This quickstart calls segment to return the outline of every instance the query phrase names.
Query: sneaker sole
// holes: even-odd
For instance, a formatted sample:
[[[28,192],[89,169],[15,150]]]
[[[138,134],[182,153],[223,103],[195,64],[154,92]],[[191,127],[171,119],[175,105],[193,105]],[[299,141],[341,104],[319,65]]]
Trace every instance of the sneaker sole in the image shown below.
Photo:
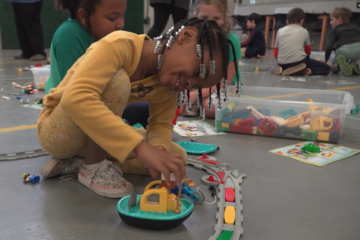
[[[60,160],[56,161],[55,164],[51,161],[50,160],[52,159],[49,159],[45,164],[41,170],[40,174],[45,178],[50,178],[55,176],[56,175],[52,176],[48,176],[49,174],[52,170],[57,165]]]
[[[113,198],[121,198],[132,194],[134,190],[134,189],[133,185],[131,188],[125,189],[119,189],[113,190],[105,188],[101,188],[95,184],[93,183],[92,183],[89,185],[87,185],[87,181],[85,177],[83,175],[79,174],[78,173],[78,178],[79,182],[93,191],[99,195],[104,197]]]
[[[288,68],[283,71],[281,75],[286,76],[288,76],[296,73],[305,69],[306,69],[306,64],[304,63],[302,63],[298,65],[293,67]]]
[[[282,67],[281,67],[277,65],[274,67],[273,74],[277,75],[281,75],[282,71]]]
[[[342,55],[341,55],[337,57],[336,60],[341,71],[344,75],[348,77],[353,75],[353,71],[352,67],[348,64],[347,65],[346,60],[344,56]]]
[[[353,71],[353,74],[360,75],[360,71],[357,67],[352,64],[350,64],[351,67]]]

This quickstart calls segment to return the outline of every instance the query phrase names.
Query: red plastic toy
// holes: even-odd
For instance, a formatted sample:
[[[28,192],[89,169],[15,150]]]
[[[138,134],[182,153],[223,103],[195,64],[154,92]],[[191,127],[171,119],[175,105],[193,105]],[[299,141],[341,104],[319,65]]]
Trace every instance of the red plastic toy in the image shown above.
[[[269,135],[273,134],[276,130],[277,129],[277,125],[272,122],[269,118],[265,118],[259,123],[258,127],[260,131],[261,130],[264,134]]]
[[[235,200],[235,193],[234,188],[228,187],[226,188],[225,189],[225,200],[228,202],[234,202]]]
[[[175,124],[176,126],[177,119],[180,114],[180,109],[176,109],[175,116],[172,122],[174,126]]]

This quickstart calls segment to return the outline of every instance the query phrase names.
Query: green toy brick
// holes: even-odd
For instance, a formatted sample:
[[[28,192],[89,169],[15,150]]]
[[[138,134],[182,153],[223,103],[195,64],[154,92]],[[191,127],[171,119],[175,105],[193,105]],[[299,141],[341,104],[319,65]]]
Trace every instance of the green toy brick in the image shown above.
[[[231,231],[226,230],[222,231],[222,232],[216,240],[230,240],[233,234],[233,232]]]
[[[236,103],[228,103],[227,106],[228,108],[229,106],[233,109],[236,105]]]
[[[303,135],[305,140],[316,140],[317,138],[317,132],[313,131],[302,130],[302,135]]]
[[[217,120],[216,121],[216,129],[219,131],[230,131],[230,128],[226,128],[222,127],[222,123],[224,123],[219,119]]]
[[[287,119],[294,116],[299,115],[291,108],[287,109],[284,110],[280,111],[279,112],[279,116],[285,119]]]
[[[251,117],[250,114],[246,113],[242,113],[238,114],[235,114],[234,117],[236,119],[246,119]]]
[[[228,108],[223,108],[225,109],[221,110],[220,114],[220,118],[223,117],[223,114],[229,112],[230,112],[232,111]]]
[[[302,151],[307,152],[316,153],[320,153],[321,151],[320,152],[320,147],[314,144],[308,144],[304,145],[301,149]]]
[[[146,129],[139,123],[135,123],[137,124],[132,125],[132,127],[137,128]]]

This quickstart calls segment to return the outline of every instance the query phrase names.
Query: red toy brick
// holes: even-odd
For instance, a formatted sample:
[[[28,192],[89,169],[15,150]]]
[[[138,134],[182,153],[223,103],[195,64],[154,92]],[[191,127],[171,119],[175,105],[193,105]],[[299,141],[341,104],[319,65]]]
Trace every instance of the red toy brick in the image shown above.
[[[224,172],[217,172],[218,175],[220,179],[220,183],[223,184],[224,184],[224,179],[223,181],[224,176]]]
[[[276,130],[278,128],[276,124],[274,124],[269,118],[265,118],[259,123],[258,127],[260,131],[267,135],[269,135],[273,134]]]
[[[226,188],[225,189],[225,200],[228,202],[234,202],[235,200],[235,193],[234,188],[228,187]]]
[[[239,125],[242,126],[255,126],[255,122],[254,118],[249,118],[239,121]]]
[[[218,183],[216,182],[219,182],[214,179],[214,176],[210,175],[206,180],[210,182]]]
[[[254,128],[255,127],[249,126],[244,126],[234,125],[230,125],[230,130],[231,132],[235,132],[249,134],[253,134]]]

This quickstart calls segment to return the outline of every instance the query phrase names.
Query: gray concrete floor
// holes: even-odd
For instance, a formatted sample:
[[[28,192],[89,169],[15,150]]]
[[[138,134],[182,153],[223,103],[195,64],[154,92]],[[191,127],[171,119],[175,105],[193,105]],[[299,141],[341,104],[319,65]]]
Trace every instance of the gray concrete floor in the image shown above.
[[[244,225],[243,240],[335,240],[339,239],[358,240],[360,236],[358,228],[360,224],[360,188],[360,154],[323,167],[318,167],[269,153],[270,150],[299,142],[298,140],[282,139],[236,134],[228,134],[220,136],[199,137],[198,142],[216,144],[221,148],[215,155],[219,161],[230,163],[231,169],[236,169],[248,175],[242,184]],[[17,239],[145,239],[183,239],[206,240],[213,234],[217,205],[196,205],[192,215],[184,224],[173,230],[161,232],[141,230],[128,226],[120,220],[116,208],[117,200],[100,197],[82,185],[75,179],[60,184],[58,178],[47,180],[42,179],[38,185],[23,184],[21,177],[25,171],[39,176],[42,166],[50,158],[47,156],[38,158],[0,162],[0,204],[0,240]],[[4,128],[35,124],[40,110],[21,107],[15,96],[10,96],[11,100],[0,99],[0,150],[0,154],[17,152],[41,148],[38,142],[35,129],[7,132],[1,132]],[[261,65],[274,65],[271,55],[272,50],[268,50],[268,58],[257,60],[242,60],[245,65],[241,67],[242,77],[244,85],[317,89],[330,89],[342,87],[359,86],[360,78],[346,78],[340,75],[333,75],[321,78],[309,77],[307,83],[293,82],[281,82],[280,77],[268,73],[273,67],[266,68]],[[31,81],[32,76],[30,72],[18,73],[17,68],[32,65],[30,61],[14,61],[12,57],[20,51],[1,51],[0,52],[0,88],[6,89],[1,95],[18,91],[11,86],[11,82],[24,83]],[[347,147],[360,148],[359,120],[346,119],[343,137],[340,144]],[[208,201],[212,201],[209,191],[201,184],[200,179],[205,173],[189,167],[187,171],[189,176],[205,191]],[[127,175],[128,180],[134,183],[137,191],[141,193],[151,177]],[[336,85],[321,83],[322,80],[342,80],[356,81],[356,85]],[[360,102],[360,88],[347,90],[355,97],[356,104]],[[31,101],[42,97],[43,93],[28,96]],[[259,66],[261,70],[256,75],[253,71],[254,66]],[[185,140],[174,133],[174,141]]]

